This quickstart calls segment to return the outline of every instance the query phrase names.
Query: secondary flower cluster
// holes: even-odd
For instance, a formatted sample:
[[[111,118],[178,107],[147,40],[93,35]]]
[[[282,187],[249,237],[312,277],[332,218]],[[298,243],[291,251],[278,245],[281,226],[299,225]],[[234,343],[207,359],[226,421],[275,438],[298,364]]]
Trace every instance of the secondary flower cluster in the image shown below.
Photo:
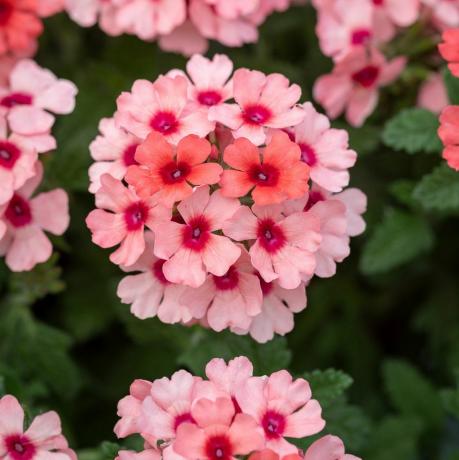
[[[54,114],[67,114],[73,111],[77,90],[74,84],[66,80],[59,80],[48,70],[41,68],[32,60],[24,59],[18,61],[6,75],[5,81],[0,83],[0,256],[6,256],[6,263],[12,271],[30,271],[36,264],[48,260],[52,252],[52,246],[44,231],[60,236],[69,225],[68,200],[67,194],[60,188],[45,193],[35,194],[43,175],[43,168],[38,156],[56,148],[56,142],[51,132],[55,119]]]
[[[60,417],[54,411],[48,412],[36,417],[25,431],[24,424],[25,415],[24,411],[16,398],[10,395],[0,398],[0,458],[15,460],[77,460],[75,452],[68,447],[67,441],[62,434]]]
[[[204,53],[207,49],[209,40],[215,40],[226,46],[234,47],[256,42],[258,38],[258,27],[275,11],[285,11],[293,0],[126,0],[60,0],[73,20],[85,27],[98,23],[107,34],[116,36],[124,33],[133,34],[146,41],[158,40],[161,48],[168,51],[179,52],[189,56],[195,53]]]
[[[250,334],[261,343],[270,340],[275,333],[284,335],[294,327],[293,314],[306,308],[305,287],[313,276],[328,277],[335,275],[336,264],[348,257],[350,237],[360,234],[366,228],[361,216],[366,207],[366,196],[357,189],[342,190],[349,184],[349,170],[356,162],[356,153],[349,149],[347,132],[331,128],[327,117],[316,112],[311,103],[297,105],[302,91],[280,74],[266,74],[241,68],[232,75],[233,64],[226,56],[217,55],[211,60],[195,54],[187,64],[188,75],[177,69],[153,82],[142,80],[135,81],[131,91],[119,95],[115,117],[100,121],[100,134],[90,147],[95,163],[90,167],[91,190],[95,195],[97,208],[88,215],[87,222],[94,242],[104,248],[119,246],[109,259],[126,271],[138,273],[123,278],[117,293],[139,319],[158,316],[162,322],[191,324],[197,322],[218,331],[228,328],[239,334]]]
[[[361,126],[374,110],[378,102],[379,88],[391,83],[400,75],[407,61],[404,57],[398,57],[388,61],[380,50],[393,38],[400,29],[414,24],[420,17],[441,29],[451,25],[459,26],[459,0],[312,0],[318,14],[317,34],[322,52],[334,59],[334,69],[330,74],[320,77],[314,86],[314,97],[324,107],[331,118],[335,118],[344,113],[348,122],[354,126]],[[429,85],[423,88],[423,92],[420,96],[420,105],[438,111],[444,106],[445,94],[437,75],[433,75]]]
[[[121,418],[114,429],[119,439],[134,434],[140,434],[145,442],[145,450],[141,452],[119,451],[118,460],[136,459],[164,460],[229,460],[247,456],[251,460],[277,460],[281,459],[296,460],[360,460],[351,455],[346,455],[342,441],[334,436],[325,436],[313,443],[304,454],[290,441],[318,434],[325,426],[319,403],[313,399],[308,381],[294,378],[284,370],[262,377],[254,376],[251,362],[246,357],[237,357],[227,364],[221,359],[214,359],[207,364],[206,371],[207,380],[194,376],[183,370],[174,373],[170,379],[164,378],[153,381],[137,380],[131,385],[130,394],[119,402],[118,414]]]

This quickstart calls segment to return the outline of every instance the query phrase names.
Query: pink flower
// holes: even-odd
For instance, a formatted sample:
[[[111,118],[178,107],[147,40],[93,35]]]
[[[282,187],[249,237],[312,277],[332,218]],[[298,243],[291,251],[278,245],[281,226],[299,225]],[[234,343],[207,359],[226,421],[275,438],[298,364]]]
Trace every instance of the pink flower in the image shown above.
[[[38,0],[38,12],[39,16],[44,17],[48,17],[58,13],[64,10],[65,6],[65,0]]]
[[[50,131],[56,118],[48,112],[59,114],[69,114],[74,110],[77,91],[76,85],[67,80],[59,80],[48,70],[41,68],[33,60],[20,60],[10,74],[9,88],[0,88],[0,110],[7,115],[7,120],[12,131],[23,138],[30,146],[36,148],[39,153],[46,152],[56,147],[56,140],[51,136]]]
[[[261,72],[244,69],[239,69],[234,74],[233,83],[235,104],[223,104],[213,107],[209,111],[210,119],[219,122],[232,129],[235,138],[244,137],[256,145],[262,145],[266,139],[265,128],[285,128],[297,125],[304,119],[305,115],[303,110],[295,105],[301,97],[301,89],[297,84],[290,85],[289,80],[280,74],[272,74],[267,76]]]
[[[161,455],[161,451],[153,448],[149,448],[139,452],[124,450],[118,451],[118,455],[114,460],[161,460],[162,456]]]
[[[372,0],[376,14],[384,15],[389,21],[393,22],[396,26],[405,27],[412,25],[418,18],[420,11],[420,0],[406,0],[402,2],[395,0]]]
[[[449,104],[449,100],[446,87],[442,75],[439,73],[431,73],[427,79],[422,85],[419,92],[417,102],[418,107],[424,108],[434,113],[438,114]]]
[[[398,77],[405,66],[406,60],[402,56],[387,62],[384,56],[374,48],[368,55],[367,50],[359,48],[348,55],[341,61],[335,65],[332,73],[321,77],[316,81],[314,88],[314,97],[326,110],[329,117],[335,119],[345,111],[347,121],[353,126],[361,126],[377,105],[379,88],[388,85]]]
[[[185,222],[181,224],[174,221],[155,224],[153,228],[156,238],[154,251],[156,256],[167,261],[163,266],[164,276],[171,282],[184,284],[195,288],[200,286],[205,282],[207,273],[219,276],[224,276],[241,254],[241,249],[226,237],[213,233],[222,228],[225,222],[233,216],[240,206],[238,200],[223,197],[218,190],[210,195],[208,186],[203,186],[196,189],[191,196],[182,201],[177,207],[178,211]]]
[[[265,439],[265,447],[282,456],[297,453],[299,449],[284,438],[301,438],[313,435],[324,429],[325,423],[321,416],[321,407],[316,400],[311,399],[311,391],[308,382],[303,379],[293,380],[291,375],[286,370],[273,373],[268,377],[253,377],[249,379],[237,394],[237,401],[243,413],[251,415],[263,431]]]
[[[123,179],[129,166],[136,164],[135,155],[137,148],[140,144],[141,140],[135,136],[118,127],[113,118],[105,118],[100,121],[99,128],[100,133],[90,145],[91,156],[96,161],[91,166],[89,170],[89,174],[91,182],[89,189],[90,193],[96,193],[101,186],[100,181],[101,176],[105,174],[109,174],[116,179]]]
[[[427,6],[432,17],[433,23],[443,30],[450,28],[459,27],[459,5],[456,0],[421,0],[423,4]]]
[[[319,219],[305,212],[294,213],[286,217],[282,215],[282,208],[276,205],[263,207],[254,205],[252,209],[242,206],[223,226],[224,234],[237,241],[256,240],[249,251],[252,264],[266,282],[270,282],[277,279],[280,286],[286,289],[294,289],[299,286],[302,280],[311,276],[314,272],[316,265],[315,253],[319,248],[321,240]]]
[[[242,245],[241,250],[241,257],[228,270],[223,276],[209,275],[203,285],[196,289],[186,291],[182,297],[182,302],[195,310],[203,306],[208,308],[206,318],[210,327],[218,332],[226,328],[235,328],[248,329],[254,317],[261,312],[262,294],[258,277],[254,274],[249,255]]]
[[[140,319],[144,319],[157,316],[163,323],[174,324],[180,322],[187,322],[195,318],[202,318],[206,311],[206,306],[200,305],[194,310],[182,301],[182,297],[187,288],[184,286],[171,283],[164,276],[162,268],[165,261],[154,256],[153,251],[154,238],[152,232],[145,233],[146,246],[144,252],[137,262],[124,270],[130,272],[141,272],[134,275],[127,276],[119,283],[117,293],[123,303],[131,305],[131,312]]]
[[[357,157],[357,153],[349,148],[349,138],[348,134],[345,130],[331,129],[329,121],[327,117],[318,113],[309,101],[302,106],[306,114],[305,120],[290,131],[288,131],[292,138],[299,146],[301,150],[301,159],[310,167],[310,177],[314,182],[332,192],[339,192],[349,184],[349,174],[348,169],[355,165]]]
[[[260,1],[258,0],[233,0],[231,3],[226,0],[205,0],[207,4],[212,5],[215,9],[216,13],[221,16],[228,19],[234,19],[241,16],[245,16],[255,11],[259,7]]]
[[[144,236],[145,226],[150,228],[158,221],[170,219],[171,211],[158,203],[155,197],[143,200],[138,198],[134,191],[127,188],[118,180],[105,173],[101,179],[101,186],[96,195],[96,206],[101,209],[93,210],[86,219],[86,223],[92,234],[92,242],[104,248],[109,248],[120,244],[119,248],[109,257],[114,264],[129,266],[134,264],[145,250],[145,240]]]
[[[304,456],[304,460],[323,460],[327,459],[346,460],[362,460],[353,455],[345,454],[345,448],[343,443],[339,437],[328,435],[319,439],[313,443],[311,445],[307,450]]]
[[[25,415],[23,410],[16,398],[10,395],[6,395],[0,399],[0,458],[19,460],[50,460],[54,459],[67,460],[72,460],[76,459],[75,453],[69,448],[66,440],[62,434],[61,423],[60,419],[57,413],[53,411],[46,412],[34,418],[28,429],[24,431],[24,421]]]
[[[159,38],[159,45],[162,50],[172,52],[180,53],[186,56],[191,56],[197,53],[203,54],[207,51],[208,47],[207,39],[202,36],[194,25],[190,20],[186,20],[183,24],[174,29],[170,34],[164,35]]]
[[[6,126],[0,126],[0,206],[11,200],[15,191],[22,187],[26,181],[34,176],[36,172],[35,164],[37,160],[37,152],[22,144],[20,139],[13,135],[8,138],[6,132]]]
[[[442,38],[443,42],[439,44],[439,49],[440,53],[445,60],[448,61],[448,67],[453,75],[459,78],[459,29],[449,29],[444,32]]]
[[[301,153],[299,148],[295,143],[290,141],[287,135],[281,132],[275,132],[271,140],[262,152],[248,140],[244,138],[238,139],[224,150],[224,162],[233,168],[223,172],[220,184],[222,188],[222,195],[230,197],[243,197],[252,190],[252,198],[257,205],[266,205],[280,203],[289,198],[293,199],[304,195],[308,189],[309,167],[301,159]]]
[[[201,111],[190,113],[186,110],[188,102],[187,92],[188,84],[187,79],[179,75],[173,78],[161,76],[153,83],[143,80],[138,80],[134,83],[131,94],[125,92],[117,99],[118,111],[115,117],[120,126],[143,140],[153,131],[157,131],[173,144],[177,144],[185,135],[195,134],[200,137],[205,137],[213,128],[212,123],[208,121],[205,113]]]
[[[173,444],[173,449],[182,456],[199,460],[231,460],[240,455],[247,455],[263,446],[263,438],[257,428],[255,421],[251,416],[239,413],[235,415],[234,405],[231,399],[222,397],[213,401],[206,399],[200,399],[192,407],[191,414],[196,423],[185,423],[179,426],[176,439]]]
[[[0,208],[0,217],[3,221],[5,230],[3,235],[0,227],[0,255],[6,255],[6,263],[11,270],[18,272],[31,270],[35,265],[47,261],[52,255],[52,245],[44,232],[49,232],[55,235],[62,235],[69,225],[68,197],[64,190],[58,189],[40,194],[33,198],[31,196],[42,180],[43,172],[41,163],[36,163],[35,175],[16,191],[10,201]]]
[[[443,157],[451,168],[459,172],[459,106],[447,106],[442,112],[440,116],[440,126],[438,132],[438,134],[445,147],[443,151]]]

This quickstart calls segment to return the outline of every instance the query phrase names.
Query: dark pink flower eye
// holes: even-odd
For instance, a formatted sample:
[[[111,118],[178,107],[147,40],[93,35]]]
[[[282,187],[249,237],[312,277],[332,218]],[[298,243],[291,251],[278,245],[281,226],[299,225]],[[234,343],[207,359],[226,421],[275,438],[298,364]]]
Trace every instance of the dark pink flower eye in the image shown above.
[[[206,91],[203,91],[198,94],[197,98],[200,104],[206,106],[213,106],[218,104],[222,101],[222,97],[220,93],[216,91],[210,90]]]
[[[21,152],[18,147],[11,143],[6,141],[0,141],[0,166],[6,169],[12,169],[21,155]]]
[[[257,235],[260,244],[266,251],[270,253],[274,253],[283,247],[286,241],[286,238],[282,229],[271,219],[264,219],[259,222]]]
[[[352,79],[357,83],[364,87],[364,88],[368,88],[372,87],[375,83],[379,75],[380,70],[377,66],[370,65],[363,68],[357,72],[352,75]]]
[[[233,449],[230,441],[228,437],[224,435],[218,435],[208,439],[205,447],[206,455],[209,460],[228,460],[232,457],[232,453]]]
[[[268,121],[272,117],[272,113],[267,107],[260,105],[253,105],[244,108],[244,112],[243,115],[245,122],[255,125],[262,125]]]
[[[8,220],[13,226],[17,228],[25,226],[32,222],[32,215],[30,206],[27,200],[16,194],[10,201],[6,210],[5,215]]]
[[[135,231],[141,229],[144,225],[148,217],[149,212],[147,207],[145,203],[140,201],[130,205],[124,212],[124,216],[128,231]]]
[[[277,439],[283,436],[285,430],[286,424],[286,420],[284,416],[276,411],[268,410],[265,414],[262,419],[262,425],[266,435],[267,439]]]
[[[33,98],[30,94],[22,93],[16,92],[18,93],[13,93],[1,99],[0,104],[1,105],[8,108],[12,108],[19,105],[31,105],[33,102]],[[0,25],[1,23],[1,10],[0,12]]]
[[[156,113],[156,114],[150,122],[150,126],[156,131],[164,135],[169,135],[174,133],[178,130],[179,122],[175,115],[171,112],[161,111]]]
[[[5,438],[5,443],[8,454],[13,460],[31,460],[35,457],[36,449],[32,442],[24,435],[12,435]]]
[[[192,219],[185,227],[183,233],[183,244],[187,247],[195,251],[200,251],[204,249],[210,237],[210,226],[208,221],[204,216],[200,216]]]

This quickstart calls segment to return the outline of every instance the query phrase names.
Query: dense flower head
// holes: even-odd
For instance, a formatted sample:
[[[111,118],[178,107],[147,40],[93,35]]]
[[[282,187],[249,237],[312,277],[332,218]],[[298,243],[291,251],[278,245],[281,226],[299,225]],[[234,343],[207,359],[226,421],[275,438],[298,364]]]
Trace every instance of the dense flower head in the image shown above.
[[[350,149],[347,131],[332,128],[327,117],[318,113],[311,103],[298,104],[302,91],[281,74],[268,75],[247,69],[235,70],[228,56],[216,55],[211,60],[196,54],[189,61],[184,72],[176,68],[154,81],[140,80],[118,98],[116,114],[100,122],[100,134],[90,146],[95,163],[90,168],[90,191],[95,193],[96,207],[86,218],[94,243],[104,248],[120,246],[109,258],[128,273],[119,284],[117,293],[122,302],[131,305],[131,312],[140,319],[155,317],[166,323],[199,324],[217,331],[227,329],[237,334],[249,334],[260,343],[271,340],[275,334],[284,335],[294,328],[294,314],[306,309],[306,287],[314,276],[329,277],[335,274],[336,266],[350,254],[350,238],[364,231],[365,195],[346,189],[357,154]],[[207,5],[220,8],[228,15],[236,13],[227,6],[208,0]],[[239,9],[249,6],[237,3]]]
[[[438,134],[444,145],[443,157],[447,162],[449,166],[459,172],[459,106],[447,106],[442,112],[440,116],[440,126],[438,132]]]
[[[314,442],[304,454],[290,442],[292,438],[305,438],[319,433],[325,425],[320,404],[314,399],[308,382],[301,378],[294,379],[285,369],[266,376],[254,376],[252,364],[248,358],[241,356],[227,362],[218,358],[212,359],[205,368],[206,378],[197,377],[184,370],[177,371],[170,378],[161,378],[153,381],[137,380],[131,385],[130,394],[119,401],[118,412],[120,418],[114,431],[120,439],[133,434],[140,434],[146,442],[145,450],[138,453],[131,451],[131,456],[159,459],[214,460],[228,460],[248,456],[252,460],[277,460],[285,458],[312,460],[320,459],[359,460],[351,455],[346,455],[342,441],[335,436],[327,435]],[[123,451],[120,456],[127,457]]]

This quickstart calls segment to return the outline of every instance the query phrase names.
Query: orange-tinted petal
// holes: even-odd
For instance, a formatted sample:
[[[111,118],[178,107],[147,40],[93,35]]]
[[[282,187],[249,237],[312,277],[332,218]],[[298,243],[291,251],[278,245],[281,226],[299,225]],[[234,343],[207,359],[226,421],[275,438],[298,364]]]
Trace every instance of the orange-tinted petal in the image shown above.
[[[224,161],[230,166],[241,171],[246,171],[254,165],[260,164],[260,156],[258,148],[248,140],[244,138],[240,138],[226,148],[224,152]]]
[[[222,176],[220,183],[222,195],[228,197],[241,197],[246,195],[255,184],[250,180],[245,172],[238,171],[232,170],[224,170]]]
[[[154,131],[153,131],[140,146],[136,149],[135,159],[139,164],[145,165],[152,169],[158,169],[172,161],[174,155],[173,148],[165,139],[162,135]]]
[[[193,167],[190,173],[187,178],[189,182],[195,185],[207,185],[214,184],[218,183],[223,172],[223,168],[219,164],[213,163],[205,163]]]
[[[206,139],[200,138],[195,135],[188,135],[180,141],[177,147],[177,162],[184,162],[192,166],[197,165],[206,161],[209,156],[211,152],[211,145]]]

